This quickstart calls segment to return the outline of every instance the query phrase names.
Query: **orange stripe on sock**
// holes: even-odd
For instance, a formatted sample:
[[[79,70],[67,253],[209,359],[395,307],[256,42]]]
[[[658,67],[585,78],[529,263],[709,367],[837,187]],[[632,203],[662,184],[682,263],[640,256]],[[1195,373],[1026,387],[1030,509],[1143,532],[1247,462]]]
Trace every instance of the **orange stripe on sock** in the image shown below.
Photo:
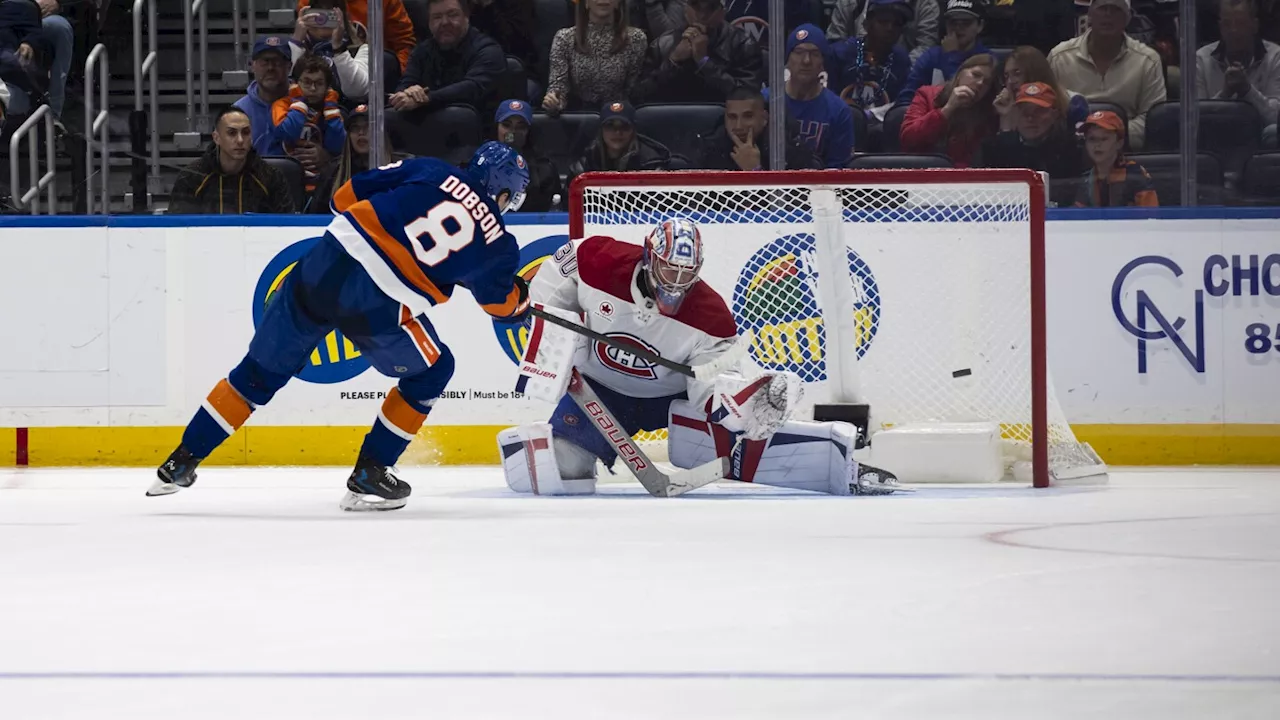
[[[215,387],[208,396],[209,405],[230,427],[238,429],[246,422],[252,411],[250,405],[232,388],[227,379],[223,379]]]
[[[389,393],[382,406],[382,417],[408,435],[415,435],[421,428],[427,416],[426,414],[418,411],[408,404],[397,388],[393,388]]]
[[[402,305],[400,319],[403,329],[410,335],[427,365],[432,367],[440,358],[440,351],[420,321],[412,315],[408,308]]]
[[[438,305],[448,299],[424,273],[408,249],[383,228],[372,204],[367,199],[353,204],[346,211],[389,260],[400,273],[412,286],[431,297]]]

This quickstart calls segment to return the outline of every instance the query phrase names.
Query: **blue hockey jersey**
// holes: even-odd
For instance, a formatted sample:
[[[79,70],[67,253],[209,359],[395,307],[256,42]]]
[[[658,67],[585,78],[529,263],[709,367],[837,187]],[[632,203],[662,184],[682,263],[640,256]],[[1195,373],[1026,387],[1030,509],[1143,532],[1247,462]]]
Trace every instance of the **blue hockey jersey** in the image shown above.
[[[515,238],[506,231],[499,208],[463,171],[435,158],[413,158],[356,175],[333,194],[333,209],[337,216],[327,230],[366,271],[384,293],[417,313],[448,300],[456,284],[467,288],[486,312],[496,317],[508,317],[518,309],[521,294],[514,283],[519,257]]]

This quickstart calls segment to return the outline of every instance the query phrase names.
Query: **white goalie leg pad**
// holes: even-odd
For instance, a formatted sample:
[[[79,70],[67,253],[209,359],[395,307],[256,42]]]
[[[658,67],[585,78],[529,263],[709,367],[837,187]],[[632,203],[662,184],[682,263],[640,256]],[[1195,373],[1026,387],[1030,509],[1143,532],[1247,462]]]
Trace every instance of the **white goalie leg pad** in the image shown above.
[[[530,399],[546,401],[555,404],[564,396],[573,368],[586,362],[587,338],[579,334],[548,322],[541,317],[533,316],[529,337],[524,356],[520,361],[519,375],[515,389]],[[561,309],[539,306],[543,311],[578,323],[582,321],[579,314]]]
[[[731,445],[727,430],[705,421],[705,412],[687,402],[677,401],[671,405],[668,432],[668,454],[673,465],[685,468],[707,462],[718,456],[730,456],[733,479],[759,484],[839,495],[850,495],[850,482],[857,476],[857,462],[852,456],[858,429],[850,423],[793,421],[783,422],[778,431],[765,440],[747,440]]]
[[[512,491],[542,495],[588,495],[595,493],[594,463],[596,459],[586,451],[567,441],[556,442],[549,423],[533,423],[503,430],[497,436],[506,482]],[[590,458],[589,470],[583,471],[583,455]],[[568,476],[562,475],[560,459],[564,460]]]

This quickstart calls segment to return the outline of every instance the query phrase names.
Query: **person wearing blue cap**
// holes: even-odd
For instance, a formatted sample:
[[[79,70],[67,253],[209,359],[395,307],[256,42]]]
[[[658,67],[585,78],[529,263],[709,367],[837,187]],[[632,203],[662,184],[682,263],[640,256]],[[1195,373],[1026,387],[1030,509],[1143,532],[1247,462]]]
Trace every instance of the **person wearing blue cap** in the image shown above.
[[[976,55],[990,54],[990,50],[977,39],[984,28],[987,0],[948,0],[943,16],[946,32],[941,45],[932,47],[916,60],[902,89],[897,98],[897,104],[909,104],[921,86],[940,85],[951,79],[966,60]]]
[[[275,138],[272,105],[288,94],[290,87],[289,75],[292,65],[292,57],[288,41],[284,38],[275,36],[263,36],[256,41],[251,57],[251,67],[254,78],[247,89],[247,94],[233,104],[249,117],[253,136],[253,147],[259,156],[278,156],[284,154],[282,142]]]
[[[908,0],[869,0],[863,35],[834,43],[831,47],[832,66],[829,72],[827,85],[855,110],[865,112],[870,120],[881,121],[900,93],[911,67],[907,50],[898,44],[904,28],[914,18],[914,10]]]
[[[535,148],[535,134],[532,129],[533,117],[532,109],[529,103],[518,99],[509,99],[501,102],[495,114],[496,134],[495,140],[516,150],[525,158],[530,177],[524,202],[518,212],[547,212],[558,208],[559,202],[564,194],[558,171],[553,162]]]
[[[798,123],[800,140],[812,150],[824,168],[842,168],[847,166],[852,157],[854,142],[853,116],[849,106],[837,95],[822,85],[821,78],[825,65],[824,59],[829,50],[824,33],[814,24],[802,24],[790,33],[786,46],[786,68],[789,74],[785,84],[788,112],[792,120]]]
[[[635,132],[635,108],[628,102],[620,100],[605,103],[600,111],[600,128],[597,136],[587,148],[584,155],[571,166],[568,174],[570,182],[579,174],[590,171],[617,171],[662,170],[668,169],[671,159],[671,152],[661,142]]]

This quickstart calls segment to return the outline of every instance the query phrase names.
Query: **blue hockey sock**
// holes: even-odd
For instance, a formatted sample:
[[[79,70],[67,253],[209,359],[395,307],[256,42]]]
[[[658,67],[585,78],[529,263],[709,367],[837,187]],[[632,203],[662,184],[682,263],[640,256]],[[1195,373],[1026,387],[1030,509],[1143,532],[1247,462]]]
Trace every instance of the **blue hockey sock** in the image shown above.
[[[182,445],[196,457],[202,459],[207,457],[245,422],[254,409],[225,379],[218,383],[187,426],[182,439]]]
[[[386,398],[370,431],[365,437],[360,454],[383,466],[393,466],[426,420],[427,413],[421,411],[404,399],[398,388],[393,388]]]

